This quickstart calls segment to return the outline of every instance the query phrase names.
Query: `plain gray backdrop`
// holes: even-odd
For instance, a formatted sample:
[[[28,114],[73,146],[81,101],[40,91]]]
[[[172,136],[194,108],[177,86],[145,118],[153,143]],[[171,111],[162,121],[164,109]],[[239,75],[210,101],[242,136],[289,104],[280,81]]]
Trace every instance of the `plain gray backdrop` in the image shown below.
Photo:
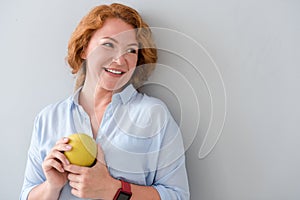
[[[173,48],[177,47],[190,60],[197,57],[202,58],[194,63],[193,68],[203,76],[195,76],[191,73],[184,73],[192,64],[185,61],[180,62],[161,51],[160,62],[176,69],[181,73],[195,91],[198,107],[192,109],[185,105],[194,106],[192,97],[181,98],[179,94],[171,94],[174,89],[186,90],[183,82],[177,81],[175,86],[170,86],[169,90],[155,85],[146,88],[149,92],[162,98],[168,105],[179,124],[184,121],[182,132],[187,146],[187,165],[192,200],[300,200],[300,136],[299,132],[300,108],[300,38],[300,3],[296,0],[180,0],[171,1],[149,0],[126,0],[120,1],[137,9],[151,26],[166,28],[183,33],[195,44],[199,44],[203,50],[191,50],[189,45],[179,44],[184,39],[176,40],[175,36],[170,35],[167,42],[172,41]],[[0,169],[0,199],[17,199],[21,189],[34,118],[41,109],[49,104],[65,98],[72,94],[73,78],[65,61],[68,39],[81,18],[94,6],[112,1],[80,0],[56,0],[48,1],[26,0],[9,0],[0,2],[0,14],[1,102],[0,123],[1,138],[0,151],[1,162]],[[156,82],[160,79],[172,83],[172,75],[158,68],[153,77]],[[206,154],[200,157],[199,150],[205,141],[207,146]],[[188,124],[196,121],[199,126],[193,136],[194,126]],[[182,114],[186,109],[190,109],[189,120]],[[157,41],[165,42],[157,34]],[[165,72],[166,76],[160,77]]]

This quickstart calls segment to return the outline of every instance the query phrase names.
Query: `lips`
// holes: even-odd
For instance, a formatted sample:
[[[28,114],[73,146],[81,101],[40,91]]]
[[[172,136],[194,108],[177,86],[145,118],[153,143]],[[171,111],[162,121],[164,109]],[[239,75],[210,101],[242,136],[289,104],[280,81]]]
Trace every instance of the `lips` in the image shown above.
[[[105,71],[112,74],[117,75],[121,75],[125,73],[125,72],[118,69],[108,68],[104,68]]]

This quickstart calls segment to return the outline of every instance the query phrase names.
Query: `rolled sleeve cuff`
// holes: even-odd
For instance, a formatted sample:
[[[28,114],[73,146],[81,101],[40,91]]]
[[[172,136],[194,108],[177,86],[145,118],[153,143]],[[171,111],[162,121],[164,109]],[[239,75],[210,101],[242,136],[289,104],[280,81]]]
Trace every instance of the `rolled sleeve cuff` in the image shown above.
[[[171,188],[167,188],[162,185],[155,185],[157,186],[152,186],[158,191],[161,200],[171,200],[169,199],[176,200],[189,200],[190,196],[189,197],[189,192],[180,191],[172,190]]]
[[[21,200],[27,200],[28,198],[28,196],[30,192],[33,188],[37,186],[38,185],[35,185],[28,187],[22,190],[24,191],[21,192],[20,199]]]

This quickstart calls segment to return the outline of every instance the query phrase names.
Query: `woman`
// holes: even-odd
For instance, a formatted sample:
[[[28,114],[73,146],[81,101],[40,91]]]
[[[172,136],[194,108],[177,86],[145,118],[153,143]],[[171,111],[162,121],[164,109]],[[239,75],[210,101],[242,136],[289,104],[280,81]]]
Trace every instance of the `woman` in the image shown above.
[[[138,199],[161,199],[166,200],[189,199],[189,193],[182,139],[178,127],[165,106],[160,100],[139,93],[135,90],[144,82],[154,69],[154,64],[157,59],[156,51],[151,36],[151,32],[148,26],[134,9],[120,4],[97,6],[83,18],[71,37],[68,48],[68,62],[72,69],[72,73],[77,74],[75,94],[65,100],[49,106],[42,110],[36,118],[28,158],[23,188],[20,199],[101,199],[109,200]],[[98,144],[98,153],[96,163],[91,167],[83,167],[70,164],[63,153],[72,149],[66,136],[78,132],[83,132],[93,137]]]

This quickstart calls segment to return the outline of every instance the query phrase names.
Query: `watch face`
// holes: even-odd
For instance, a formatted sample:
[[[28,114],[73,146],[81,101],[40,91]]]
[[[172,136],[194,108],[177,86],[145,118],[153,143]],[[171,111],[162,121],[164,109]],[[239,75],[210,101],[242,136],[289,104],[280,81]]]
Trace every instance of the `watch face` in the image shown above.
[[[118,197],[117,200],[130,200],[131,195],[121,192],[120,192]]]

